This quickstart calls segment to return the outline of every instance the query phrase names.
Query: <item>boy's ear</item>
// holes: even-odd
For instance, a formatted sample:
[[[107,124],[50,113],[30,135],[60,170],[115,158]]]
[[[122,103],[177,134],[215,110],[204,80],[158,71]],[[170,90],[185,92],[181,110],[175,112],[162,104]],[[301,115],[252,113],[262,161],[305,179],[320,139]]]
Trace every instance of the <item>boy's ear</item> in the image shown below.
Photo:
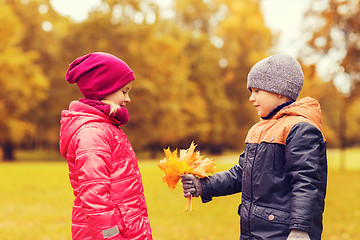
[[[283,95],[280,95],[279,93],[278,98],[281,99],[282,99],[287,102],[292,100],[288,97]]]
[[[282,95],[278,95],[279,99],[284,99],[287,103],[289,101],[293,101],[293,100],[286,96]]]

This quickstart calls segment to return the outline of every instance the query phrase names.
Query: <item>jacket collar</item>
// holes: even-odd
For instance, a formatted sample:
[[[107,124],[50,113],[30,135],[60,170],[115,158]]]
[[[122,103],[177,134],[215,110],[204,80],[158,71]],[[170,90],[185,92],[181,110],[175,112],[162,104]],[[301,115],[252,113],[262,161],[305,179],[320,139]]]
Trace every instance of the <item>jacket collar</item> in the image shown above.
[[[288,101],[290,102],[286,102],[278,106],[270,112],[267,116],[262,118],[262,119],[267,120],[265,119],[269,119],[283,108],[293,103],[295,101]]]
[[[312,121],[321,131],[322,127],[321,112],[320,103],[316,100],[310,97],[306,97],[297,101],[290,104],[291,105],[285,106],[283,107],[274,114],[270,119],[278,119],[286,115],[287,116],[300,116]]]

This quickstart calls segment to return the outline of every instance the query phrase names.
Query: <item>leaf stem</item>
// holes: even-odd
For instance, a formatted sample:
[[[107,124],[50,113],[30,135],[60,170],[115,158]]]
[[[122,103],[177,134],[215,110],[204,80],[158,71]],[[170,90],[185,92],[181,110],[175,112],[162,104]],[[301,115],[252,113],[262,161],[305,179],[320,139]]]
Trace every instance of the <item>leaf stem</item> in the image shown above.
[[[193,203],[192,198],[192,194],[191,194],[189,199],[190,203],[190,211],[194,210],[193,209]]]

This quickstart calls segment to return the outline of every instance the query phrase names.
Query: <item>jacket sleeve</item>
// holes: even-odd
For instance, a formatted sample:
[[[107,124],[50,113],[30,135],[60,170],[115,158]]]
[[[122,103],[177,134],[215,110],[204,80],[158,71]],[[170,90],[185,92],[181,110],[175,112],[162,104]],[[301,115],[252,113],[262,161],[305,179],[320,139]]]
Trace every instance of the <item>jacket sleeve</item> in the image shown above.
[[[290,225],[290,229],[296,229],[309,232],[311,228],[312,219],[314,212],[318,193],[321,183],[320,159],[324,140],[321,131],[316,127],[308,123],[301,122],[303,123],[296,124],[291,130],[288,136],[285,151],[287,176],[291,179],[290,180],[292,191]]]
[[[206,203],[212,200],[212,197],[223,196],[238,193],[242,191],[242,173],[244,157],[244,153],[242,153],[239,158],[239,164],[233,166],[230,170],[217,173],[213,175],[206,178],[201,179],[202,191],[202,202]]]
[[[92,239],[96,240],[105,239],[107,236],[117,240],[124,239],[120,233],[123,227],[119,211],[110,198],[110,176],[112,164],[111,135],[105,133],[103,129],[92,127],[81,129],[77,136],[75,145],[76,147],[76,165],[78,173],[78,178],[80,186],[79,196],[81,200],[82,207],[86,215],[87,220]]]

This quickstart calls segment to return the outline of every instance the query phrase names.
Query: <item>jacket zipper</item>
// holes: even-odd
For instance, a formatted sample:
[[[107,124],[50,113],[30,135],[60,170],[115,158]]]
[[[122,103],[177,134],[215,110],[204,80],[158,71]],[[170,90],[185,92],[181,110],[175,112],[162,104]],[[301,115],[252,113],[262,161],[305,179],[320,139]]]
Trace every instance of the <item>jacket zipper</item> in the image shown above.
[[[249,210],[248,217],[248,224],[249,234],[251,234],[251,232],[250,225],[251,227],[250,221],[251,217],[251,213],[253,202],[254,197],[253,196],[253,177],[254,165],[257,153],[257,149],[259,144],[257,143],[256,145],[254,154],[253,159],[251,166],[250,183],[250,194],[251,194]]]
[[[249,234],[252,235],[251,232],[250,225],[251,227],[250,221],[251,217],[251,213],[253,205],[254,198],[253,193],[253,174],[255,162],[257,154],[257,150],[261,142],[260,141],[262,134],[264,130],[264,127],[262,126],[261,132],[260,132],[258,140],[256,144],[255,150],[254,153],[253,160],[251,166],[250,183],[250,194],[251,194],[249,210],[248,217],[248,226]]]

